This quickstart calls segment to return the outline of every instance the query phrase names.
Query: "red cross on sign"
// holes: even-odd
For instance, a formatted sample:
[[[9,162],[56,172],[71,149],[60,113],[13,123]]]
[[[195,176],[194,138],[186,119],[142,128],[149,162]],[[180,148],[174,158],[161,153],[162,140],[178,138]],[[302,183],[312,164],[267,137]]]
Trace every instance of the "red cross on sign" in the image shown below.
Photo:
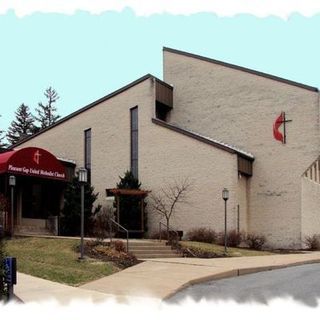
[[[38,149],[34,154],[33,157],[33,161],[39,165],[40,161],[40,157],[41,155]]]

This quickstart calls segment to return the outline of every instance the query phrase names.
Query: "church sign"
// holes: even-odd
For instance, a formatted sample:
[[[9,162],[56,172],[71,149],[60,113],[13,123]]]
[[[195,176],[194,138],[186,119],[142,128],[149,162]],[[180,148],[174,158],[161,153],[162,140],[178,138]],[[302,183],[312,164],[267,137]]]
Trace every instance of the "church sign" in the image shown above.
[[[10,151],[0,154],[0,172],[7,172],[13,174],[30,176],[60,180],[66,180],[66,175],[64,166],[61,163],[56,157],[44,149],[32,147],[29,147],[18,150]]]

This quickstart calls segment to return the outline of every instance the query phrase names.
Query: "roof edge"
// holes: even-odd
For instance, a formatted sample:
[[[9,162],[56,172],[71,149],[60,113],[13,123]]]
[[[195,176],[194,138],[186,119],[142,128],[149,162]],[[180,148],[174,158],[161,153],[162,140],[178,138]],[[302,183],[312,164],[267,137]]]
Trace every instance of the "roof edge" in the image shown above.
[[[151,74],[147,74],[126,85],[95,101],[81,108],[62,118],[50,126],[44,129],[43,129],[38,132],[23,139],[10,147],[11,148],[13,148],[22,144],[47,131],[53,128],[74,117],[82,113],[103,102],[108,100],[125,91],[146,80],[150,78],[154,78],[160,81],[162,81]]]
[[[233,154],[237,154],[246,159],[251,160],[249,161],[254,161],[254,157],[250,155],[225,144],[214,141],[192,132],[181,128],[177,126],[173,125],[161,120],[154,118],[152,118],[152,123],[159,125],[166,128],[182,134],[192,138],[199,141],[210,145],[215,147]]]
[[[273,75],[255,70],[244,67],[237,65],[209,58],[195,54],[166,47],[163,47],[163,51],[165,51],[193,58],[211,63],[217,64],[226,67],[234,69],[252,74],[273,80],[304,89],[314,92],[319,92],[318,88],[290,80]]]

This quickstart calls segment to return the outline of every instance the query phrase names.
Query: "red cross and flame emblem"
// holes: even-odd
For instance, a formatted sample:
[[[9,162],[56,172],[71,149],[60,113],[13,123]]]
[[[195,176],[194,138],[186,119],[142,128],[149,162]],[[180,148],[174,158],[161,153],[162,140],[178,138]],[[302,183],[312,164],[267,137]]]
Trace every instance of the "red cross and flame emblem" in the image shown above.
[[[42,154],[41,155],[38,149],[34,154],[33,157],[33,161],[39,165],[40,161],[40,156],[41,158]]]
[[[281,112],[281,113],[276,119],[274,122],[273,127],[273,135],[276,140],[280,141],[284,144],[286,144],[286,123],[293,121],[291,120],[286,119],[286,115],[285,112]],[[278,130],[281,128],[279,127],[283,125],[283,133]]]

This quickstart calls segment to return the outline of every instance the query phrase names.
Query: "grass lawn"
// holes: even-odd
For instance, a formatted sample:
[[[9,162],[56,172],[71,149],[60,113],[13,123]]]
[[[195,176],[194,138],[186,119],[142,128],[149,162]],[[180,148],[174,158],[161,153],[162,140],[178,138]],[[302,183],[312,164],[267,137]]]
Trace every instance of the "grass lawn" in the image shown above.
[[[83,261],[78,261],[79,254],[76,250],[76,246],[79,245],[79,241],[71,239],[60,239],[38,238],[27,237],[25,238],[16,238],[5,241],[5,250],[8,255],[13,256],[17,258],[17,265],[18,271],[24,273],[45,279],[70,285],[77,286],[85,283],[111,274],[120,270],[111,263],[92,259],[87,259]]]
[[[204,243],[191,241],[182,241],[180,242],[179,242],[182,246],[184,248],[196,249],[202,252],[206,252],[210,253],[215,254],[218,256],[224,256],[224,246],[213,244]],[[272,252],[264,251],[259,251],[255,250],[238,248],[234,248],[228,247],[227,250],[227,256],[231,257],[252,256],[256,256],[269,255],[273,254]]]

